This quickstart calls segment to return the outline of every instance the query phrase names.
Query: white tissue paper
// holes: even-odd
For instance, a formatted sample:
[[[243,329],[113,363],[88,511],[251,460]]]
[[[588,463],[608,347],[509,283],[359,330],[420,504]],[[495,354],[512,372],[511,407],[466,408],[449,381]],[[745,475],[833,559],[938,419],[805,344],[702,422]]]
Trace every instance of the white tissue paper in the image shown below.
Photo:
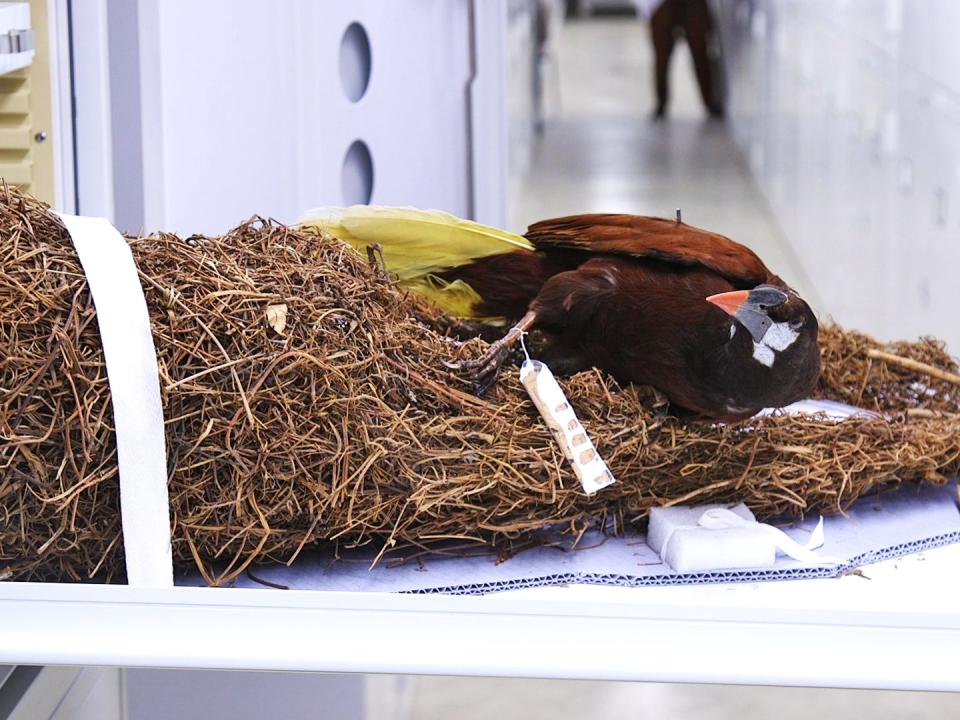
[[[777,528],[757,522],[749,509],[742,503],[731,508],[723,505],[679,506],[652,509],[650,513],[647,543],[669,567],[680,573],[685,573],[774,566],[778,550],[799,562],[816,565],[842,563],[840,559],[817,554],[813,550],[823,545],[823,530],[822,517],[806,545],[801,545]]]

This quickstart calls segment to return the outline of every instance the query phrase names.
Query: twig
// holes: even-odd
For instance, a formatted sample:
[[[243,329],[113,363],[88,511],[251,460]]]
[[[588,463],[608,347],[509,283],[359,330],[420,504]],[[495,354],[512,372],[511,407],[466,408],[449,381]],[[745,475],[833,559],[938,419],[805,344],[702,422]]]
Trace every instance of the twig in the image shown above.
[[[869,358],[881,360],[890,364],[898,365],[904,368],[925,374],[937,379],[956,385],[960,386],[960,375],[948,372],[935,367],[929,364],[871,348],[866,351]]]

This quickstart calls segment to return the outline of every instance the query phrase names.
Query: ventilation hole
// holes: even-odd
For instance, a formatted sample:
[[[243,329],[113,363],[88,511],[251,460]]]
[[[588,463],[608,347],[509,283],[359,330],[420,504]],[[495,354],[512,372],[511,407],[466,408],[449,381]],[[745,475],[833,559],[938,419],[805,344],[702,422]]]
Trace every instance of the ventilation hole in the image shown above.
[[[374,179],[374,172],[371,154],[367,145],[361,140],[355,140],[348,149],[343,162],[341,177],[341,185],[344,205],[367,204],[371,201]]]
[[[347,28],[341,40],[339,58],[339,68],[342,87],[347,98],[353,102],[359,101],[365,93],[369,83],[371,72],[371,50],[368,36],[363,26],[356,22],[352,22]]]

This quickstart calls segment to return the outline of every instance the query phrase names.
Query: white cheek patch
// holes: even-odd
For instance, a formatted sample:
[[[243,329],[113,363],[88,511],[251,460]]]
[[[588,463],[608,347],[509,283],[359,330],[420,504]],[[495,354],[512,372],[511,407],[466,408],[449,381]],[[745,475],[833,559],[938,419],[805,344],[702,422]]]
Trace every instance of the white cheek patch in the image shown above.
[[[731,323],[730,330],[730,336],[729,334],[730,339],[732,339],[736,333],[736,323]]]
[[[753,358],[765,366],[769,368],[773,366],[775,358],[775,352],[769,347],[767,345],[754,342]]]
[[[800,335],[788,322],[773,323],[763,337],[762,343],[776,351],[783,351],[792,345]]]
[[[772,367],[776,358],[776,352],[785,350],[797,340],[799,333],[786,322],[771,324],[760,343],[754,342],[753,358],[766,367]]]

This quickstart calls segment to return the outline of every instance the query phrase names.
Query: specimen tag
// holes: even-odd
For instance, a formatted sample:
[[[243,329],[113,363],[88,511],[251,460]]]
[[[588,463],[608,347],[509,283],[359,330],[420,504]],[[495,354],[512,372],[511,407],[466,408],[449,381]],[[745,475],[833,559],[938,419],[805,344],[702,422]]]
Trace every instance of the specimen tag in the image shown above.
[[[549,368],[541,362],[527,358],[521,366],[520,379],[574,471],[586,493],[592,494],[616,480],[595,448],[586,431],[577,418],[571,405]]]

